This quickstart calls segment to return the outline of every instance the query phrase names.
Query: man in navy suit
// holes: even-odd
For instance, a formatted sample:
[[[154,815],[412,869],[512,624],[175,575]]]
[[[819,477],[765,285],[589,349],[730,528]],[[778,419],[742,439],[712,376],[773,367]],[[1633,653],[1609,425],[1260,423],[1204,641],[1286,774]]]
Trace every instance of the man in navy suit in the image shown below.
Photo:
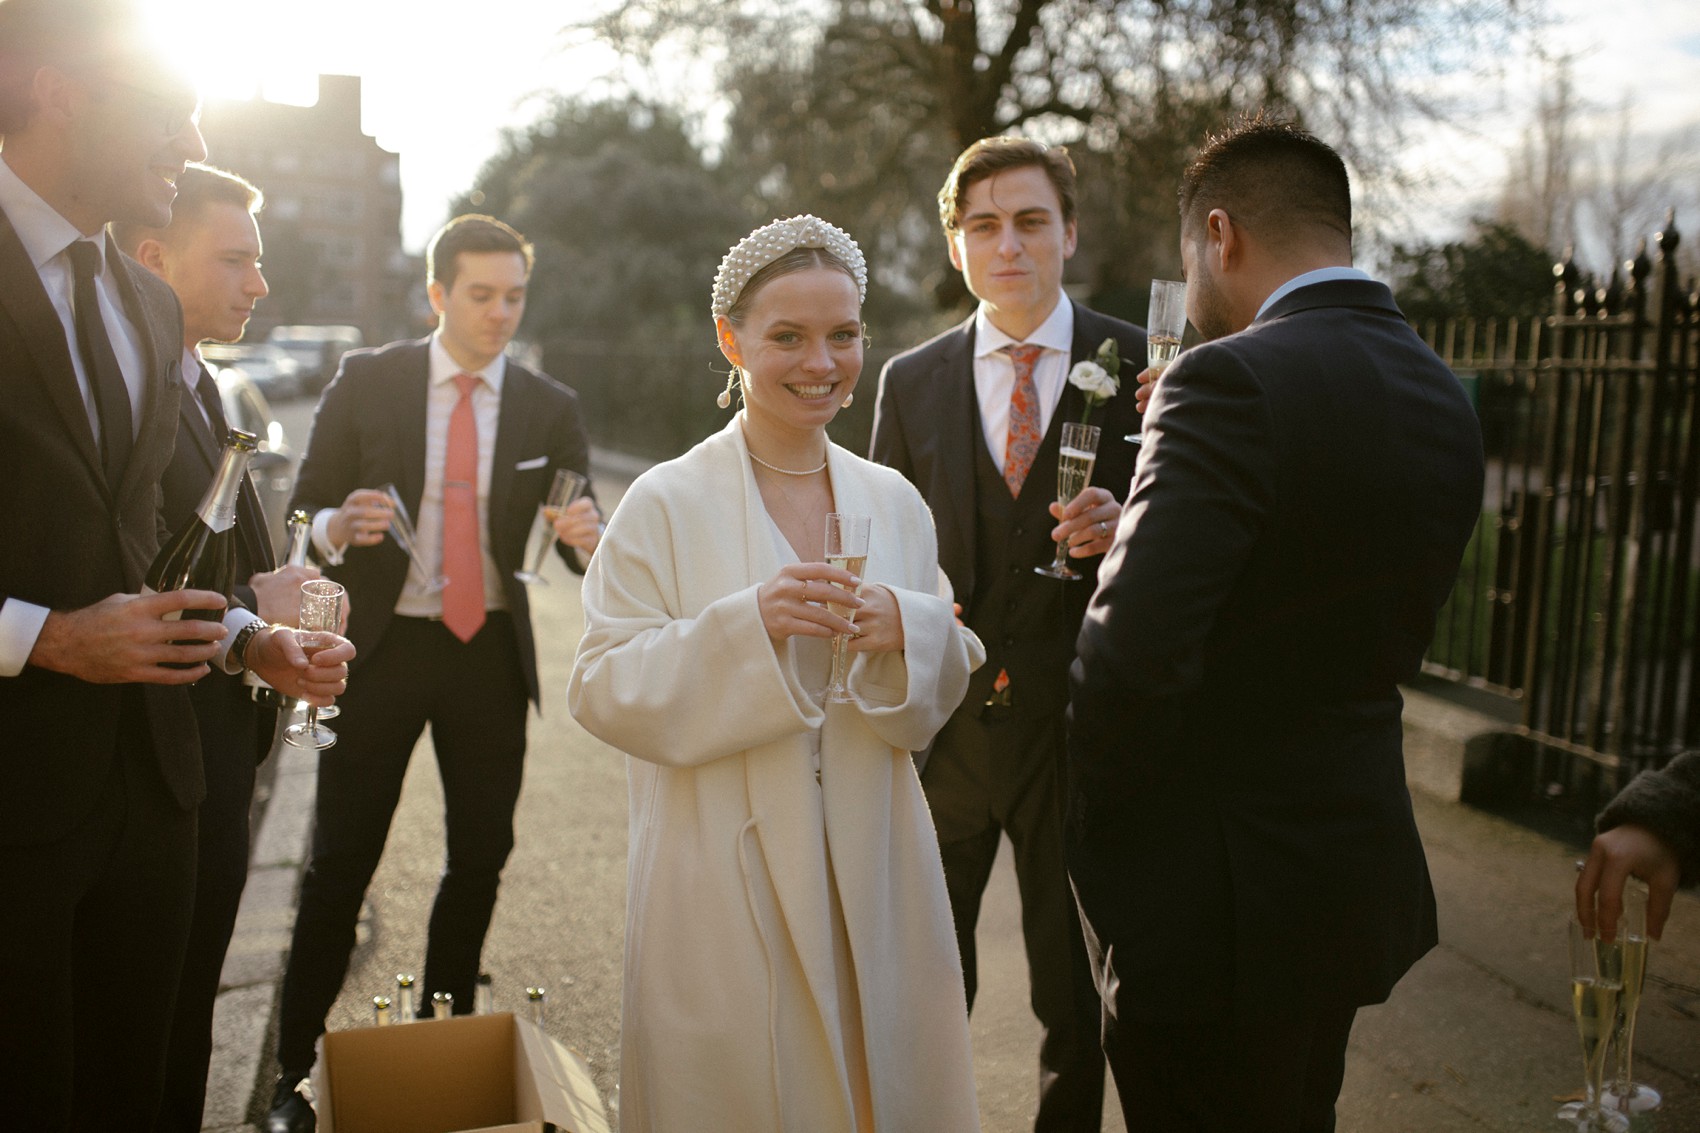
[[[520,325],[532,262],[532,248],[510,227],[487,216],[462,216],[439,230],[427,252],[429,297],[441,323],[431,338],[349,353],[321,399],[291,505],[315,514],[314,537],[329,576],[346,584],[352,607],[348,630],[361,659],[335,727],[340,740],[320,760],[313,840],[282,991],[278,1056],[281,1071],[268,1124],[279,1133],[313,1129],[313,1114],[295,1088],[313,1064],[314,1045],[347,971],[361,900],[379,860],[413,748],[428,723],[444,788],[448,859],[429,923],[423,994],[451,993],[457,1013],[471,1011],[480,954],[513,838],[513,815],[522,779],[527,707],[540,696],[526,587],[515,579],[532,525],[558,468],[588,474],[589,446],[573,391],[508,359],[504,351]],[[600,537],[599,513],[586,495],[554,522],[564,560],[579,571]],[[416,524],[419,571],[390,535],[392,515],[384,484],[393,484]]]
[[[1180,200],[1189,318],[1208,341],[1185,352],[1156,383],[1137,472],[1081,634],[1072,679],[1068,859],[1105,1007],[1105,1045],[1130,1130],[1301,1133],[1330,1131],[1355,1009],[1385,1000],[1398,978],[1436,942],[1435,902],[1403,775],[1400,683],[1415,674],[1481,508],[1483,465],[1479,424],[1461,384],[1406,323],[1387,288],[1353,267],[1347,170],[1334,150],[1294,126],[1257,117],[1209,140],[1183,177]]]
[[[256,219],[263,198],[254,184],[225,171],[193,163],[179,176],[171,223],[163,228],[115,223],[111,232],[119,248],[169,284],[184,310],[183,370],[188,386],[181,400],[175,451],[162,480],[166,525],[174,530],[194,512],[216,472],[226,429],[217,383],[197,352],[202,341],[235,342],[241,338],[254,305],[269,292],[260,267],[261,241]],[[271,750],[276,714],[261,689],[235,675],[213,673],[190,688],[201,741],[207,793],[198,811],[196,888],[189,942],[173,1013],[165,1099],[153,1127],[156,1133],[196,1133],[201,1127],[212,1044],[212,1018],[222,970],[246,878],[250,836],[249,818],[257,765]],[[236,598],[268,623],[295,624],[299,612],[301,583],[320,575],[314,567],[297,566],[277,568],[265,515],[253,486],[245,478],[237,501]]]
[[[1034,1010],[1042,1027],[1037,1132],[1100,1129],[1104,1061],[1098,1045],[1098,1006],[1065,870],[1061,844],[1063,721],[1074,641],[1138,451],[1122,437],[1139,429],[1132,388],[1091,413],[1102,434],[1090,485],[1064,508],[1055,502],[1061,425],[1087,415],[1085,395],[1067,380],[1070,368],[1113,340],[1122,358],[1144,358],[1144,331],[1070,301],[1061,288],[1063,265],[1076,249],[1075,172],[1067,152],[1022,138],[996,137],[976,142],[959,157],[938,197],[951,259],[980,303],[968,321],[889,361],[881,377],[870,456],[902,472],[926,497],[938,528],[940,562],[962,607],[962,619],[983,639],[989,660],[971,679],[967,696],[920,762],[921,780],[936,824],[970,1007],[976,990],[975,930],[980,902],[1003,834],[1012,842]],[[1067,543],[1078,582],[1041,577],[1033,569],[1051,561],[1057,542]]]
[[[12,990],[0,1019],[0,1116],[8,1128],[48,1131],[147,1128],[159,1105],[169,1028],[194,895],[195,811],[204,791],[200,748],[186,686],[218,669],[254,668],[295,696],[309,691],[324,703],[340,689],[351,647],[326,650],[310,666],[289,632],[256,627],[250,612],[229,610],[229,621],[173,620],[181,611],[221,607],[228,597],[201,591],[143,594],[143,576],[161,544],[160,481],[173,451],[182,385],[182,313],[169,287],[122,256],[102,230],[110,220],[160,226],[170,219],[177,175],[206,152],[195,122],[196,94],[149,46],[134,6],[121,0],[0,0],[0,509],[9,533],[0,552],[0,910],[0,985]]]

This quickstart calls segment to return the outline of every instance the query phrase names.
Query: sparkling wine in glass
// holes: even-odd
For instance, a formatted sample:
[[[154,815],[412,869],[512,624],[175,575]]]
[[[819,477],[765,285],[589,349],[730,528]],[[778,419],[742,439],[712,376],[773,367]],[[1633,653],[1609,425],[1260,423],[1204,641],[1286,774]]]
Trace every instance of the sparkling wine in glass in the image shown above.
[[[1088,484],[1093,470],[1100,431],[1098,427],[1069,421],[1063,425],[1061,446],[1058,458],[1058,502],[1065,506],[1083,491]],[[1081,574],[1069,567],[1067,560],[1068,545],[1066,541],[1058,542],[1054,562],[1034,569],[1036,573],[1053,578],[1070,581],[1082,578]]]
[[[335,632],[340,623],[345,590],[341,584],[327,579],[314,579],[303,583],[297,639],[305,653],[310,657],[321,650],[335,646],[339,640]],[[294,746],[322,750],[336,744],[336,733],[319,722],[317,706],[309,705],[305,721],[288,726],[284,732],[284,740]]]
[[[428,574],[418,550],[416,533],[410,514],[395,485],[391,483],[382,486],[379,490],[386,494],[390,502],[392,510],[390,533],[397,544],[409,558],[412,568],[417,572],[427,592],[433,593],[442,590],[447,584],[447,579],[440,575],[434,577]]]
[[[1602,1103],[1608,1109],[1627,1114],[1644,1112],[1659,1108],[1663,1097],[1654,1087],[1634,1080],[1632,1072],[1632,1051],[1638,1008],[1644,984],[1649,943],[1646,926],[1648,890],[1644,882],[1628,877],[1623,888],[1623,915],[1620,938],[1623,952],[1623,988],[1619,999],[1613,1038],[1617,1054],[1614,1080],[1602,1093]]]
[[[528,585],[549,585],[541,573],[549,552],[554,548],[556,539],[553,524],[571,503],[575,501],[589,483],[586,477],[571,469],[558,468],[549,492],[539,507],[539,519],[534,525],[535,550],[525,568],[515,572],[515,578]]]
[[[1180,352],[1186,321],[1186,286],[1183,281],[1165,280],[1153,280],[1147,324],[1147,363],[1155,378],[1159,377]],[[1141,443],[1141,433],[1127,434],[1124,439],[1131,443]]]
[[[860,577],[864,574],[869,548],[872,516],[838,513],[829,513],[826,518],[825,557],[828,564]],[[834,702],[850,702],[855,699],[845,684],[849,665],[848,650],[849,634],[834,635],[832,646],[832,667],[825,698]],[[839,616],[854,621],[855,611],[852,607],[828,602],[828,609]]]
[[[1615,941],[1608,942],[1601,938],[1587,939],[1579,922],[1572,920],[1569,926],[1569,946],[1572,1005],[1582,1049],[1585,1077],[1584,1101],[1567,1103],[1554,1115],[1589,1133],[1627,1133],[1630,1124],[1624,1115],[1601,1108],[1603,1076],[1608,1048],[1623,987],[1624,955],[1621,929]]]

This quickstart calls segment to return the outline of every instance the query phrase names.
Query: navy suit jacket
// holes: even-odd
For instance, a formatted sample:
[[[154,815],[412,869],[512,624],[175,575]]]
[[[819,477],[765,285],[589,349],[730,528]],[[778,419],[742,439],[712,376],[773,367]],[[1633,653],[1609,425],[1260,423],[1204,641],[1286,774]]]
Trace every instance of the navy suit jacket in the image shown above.
[[[0,600],[15,598],[62,612],[85,607],[116,593],[136,594],[161,542],[160,481],[173,451],[182,386],[180,308],[170,287],[118,253],[109,239],[106,251],[129,317],[141,334],[146,373],[136,444],[117,485],[109,485],[74,371],[67,335],[12,224],[0,211],[0,511],[9,529],[0,549]],[[6,731],[0,754],[0,842],[19,844],[52,840],[73,829],[107,782],[118,747],[121,703],[128,697],[143,708],[129,724],[139,730],[168,789],[183,808],[198,804],[204,790],[196,725],[185,687],[156,685],[97,685],[27,665],[18,677],[0,678],[0,717]]]
[[[1382,284],[1354,279],[1306,286],[1284,297],[1247,330],[1186,351],[1158,383],[1135,480],[1082,631],[1072,682],[1068,854],[1082,913],[1124,987],[1144,988],[1162,1009],[1209,1016],[1257,997],[1357,1005],[1378,1002],[1436,939],[1435,904],[1403,774],[1400,683],[1415,674],[1481,508],[1483,461],[1478,419],[1459,381],[1410,328]]]
[[[429,340],[417,340],[346,353],[337,375],[321,398],[290,506],[312,512],[341,505],[351,490],[394,483],[411,515],[417,515],[425,478],[425,441]],[[487,516],[488,534],[521,654],[519,658],[532,702],[540,699],[527,588],[512,576],[522,564],[527,536],[560,466],[589,475],[589,446],[574,391],[509,359],[503,379]],[[373,546],[349,548],[342,564],[324,572],[348,587],[351,610],[347,636],[357,646],[354,673],[381,641],[408,573],[408,558],[391,538]],[[561,545],[558,549],[571,569],[581,571],[575,552]]]

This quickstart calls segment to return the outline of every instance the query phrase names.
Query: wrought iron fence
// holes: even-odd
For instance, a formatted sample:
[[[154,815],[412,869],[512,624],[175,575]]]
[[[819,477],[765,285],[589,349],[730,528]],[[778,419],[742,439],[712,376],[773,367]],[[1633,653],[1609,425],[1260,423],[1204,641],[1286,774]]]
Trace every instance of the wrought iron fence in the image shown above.
[[[1695,523],[1700,516],[1700,408],[1696,405],[1700,346],[1700,290],[1680,282],[1674,258],[1679,238],[1672,218],[1661,233],[1603,287],[1567,262],[1556,266],[1554,314],[1544,319],[1502,324],[1457,320],[1430,329],[1430,342],[1475,393],[1484,434],[1488,474],[1482,516],[1425,662],[1427,673],[1494,693],[1515,708],[1524,735],[1625,775],[1700,744],[1700,671],[1694,663],[1700,575]]]

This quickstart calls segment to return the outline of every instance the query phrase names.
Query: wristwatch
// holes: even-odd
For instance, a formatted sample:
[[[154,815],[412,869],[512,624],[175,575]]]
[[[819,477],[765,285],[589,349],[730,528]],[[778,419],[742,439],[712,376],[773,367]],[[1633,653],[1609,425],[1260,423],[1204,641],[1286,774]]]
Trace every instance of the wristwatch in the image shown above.
[[[229,652],[239,666],[247,668],[246,653],[252,641],[261,631],[271,628],[271,624],[261,619],[256,618],[239,629],[232,640]]]

